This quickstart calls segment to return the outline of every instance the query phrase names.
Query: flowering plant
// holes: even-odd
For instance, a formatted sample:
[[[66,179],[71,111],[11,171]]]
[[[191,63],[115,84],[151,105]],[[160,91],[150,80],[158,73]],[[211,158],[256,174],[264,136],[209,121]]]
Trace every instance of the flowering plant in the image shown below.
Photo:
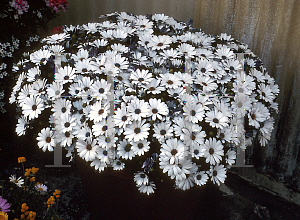
[[[245,146],[250,145],[255,137],[259,138],[262,147],[269,141],[274,121],[272,115],[277,109],[275,98],[279,91],[278,87],[262,65],[261,61],[243,44],[225,34],[218,36],[207,35],[200,30],[162,14],[136,16],[122,12],[100,17],[109,18],[101,23],[90,23],[86,25],[65,27],[63,34],[55,34],[44,39],[45,45],[39,50],[30,54],[30,59],[22,61],[22,65],[15,68],[20,74],[9,101],[20,107],[20,115],[16,129],[17,135],[24,135],[27,129],[36,126],[37,119],[43,127],[37,137],[39,147],[44,151],[52,151],[58,143],[68,151],[67,155],[72,160],[76,153],[100,172],[110,165],[114,170],[121,170],[128,165],[140,166],[140,171],[134,173],[134,179],[140,192],[149,194],[154,192],[156,185],[150,178],[156,171],[161,175],[175,179],[175,187],[184,190],[196,185],[204,185],[208,179],[219,185],[225,181],[227,168],[235,164],[237,143],[241,145],[240,137],[242,133],[240,119],[245,117],[244,126],[247,133]],[[243,60],[245,72],[242,72],[243,66],[233,53],[248,53]],[[140,165],[133,162],[136,158],[140,158]],[[61,61],[57,59],[62,54]]]
[[[47,186],[43,184],[36,181],[36,174],[40,169],[33,167],[24,169],[24,164],[26,161],[25,157],[19,157],[17,162],[22,164],[22,175],[17,178],[18,172],[13,174],[9,177],[9,181],[5,180],[0,180],[0,185],[2,192],[0,198],[0,217],[11,218],[16,217],[13,219],[28,219],[33,220],[37,217],[41,217],[38,219],[47,219],[53,217],[57,217],[57,212],[59,199],[61,191],[56,189],[51,196],[48,196],[48,191]],[[35,211],[29,210],[33,208]],[[48,198],[47,202],[44,201]],[[55,204],[55,207],[52,206]]]

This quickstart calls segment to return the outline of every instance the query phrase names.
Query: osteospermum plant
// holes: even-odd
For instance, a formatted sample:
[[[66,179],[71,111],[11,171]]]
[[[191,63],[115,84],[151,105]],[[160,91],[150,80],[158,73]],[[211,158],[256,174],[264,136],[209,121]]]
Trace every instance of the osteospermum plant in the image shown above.
[[[254,139],[258,137],[260,145],[265,146],[270,138],[274,120],[272,116],[277,110],[276,95],[280,92],[273,78],[269,76],[261,61],[245,45],[225,34],[218,36],[212,36],[163,14],[145,15],[136,16],[123,12],[101,16],[102,22],[78,26],[66,26],[63,33],[50,36],[43,40],[44,47],[34,52],[16,68],[20,75],[11,95],[10,102],[16,103],[20,110],[16,131],[18,135],[26,135],[26,129],[30,129],[35,121],[41,120],[42,125],[37,136],[38,146],[44,151],[52,151],[58,143],[68,151],[67,156],[72,159],[76,153],[98,171],[102,171],[107,167],[111,167],[115,170],[121,170],[132,161],[137,161],[133,177],[140,192],[149,194],[154,192],[156,185],[151,175],[153,168],[158,169],[175,181],[175,187],[184,190],[188,189],[195,185],[204,185],[209,180],[219,185],[225,181],[227,169],[236,162],[236,146],[241,144],[239,118],[245,116],[244,128],[247,132],[245,146],[250,145]],[[238,61],[235,53],[245,53],[244,59]]]

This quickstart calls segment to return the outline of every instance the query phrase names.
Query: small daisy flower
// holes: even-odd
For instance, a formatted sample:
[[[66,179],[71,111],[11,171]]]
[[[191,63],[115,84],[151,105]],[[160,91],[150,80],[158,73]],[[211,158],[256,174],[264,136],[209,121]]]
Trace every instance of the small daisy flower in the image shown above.
[[[110,107],[109,102],[104,101],[102,100],[103,101],[98,101],[91,107],[91,111],[89,113],[89,118],[95,122],[98,122],[106,118],[110,112]]]
[[[61,83],[64,84],[70,82],[72,82],[76,76],[75,74],[75,70],[71,67],[70,66],[66,66],[64,67],[62,69],[62,67],[58,69],[58,73],[56,74],[55,75],[55,82]]]
[[[220,112],[216,110],[214,111],[210,111],[206,113],[206,117],[205,119],[210,125],[210,126],[222,129],[228,126],[228,118],[225,116]]]
[[[162,120],[162,116],[167,116],[169,112],[169,110],[166,104],[159,99],[155,99],[151,98],[150,97],[149,102],[150,115],[152,118],[152,120],[156,120],[156,118]]]
[[[81,139],[78,139],[76,146],[78,153],[79,156],[87,161],[91,161],[95,159],[97,154],[97,150],[99,147],[100,146],[96,145],[96,140],[94,139],[89,138],[85,140],[85,141]]]
[[[26,133],[26,129],[28,125],[28,119],[27,121],[26,117],[23,117],[18,119],[18,124],[17,122],[16,128],[15,130],[18,136],[24,135]]]
[[[167,139],[172,137],[173,135],[173,128],[169,122],[160,122],[162,123],[158,123],[154,124],[154,129],[153,127],[154,132],[153,137],[155,137],[158,141],[162,143],[163,142]]]
[[[125,164],[119,160],[115,160],[112,166],[113,166],[113,170],[123,170],[125,168]]]
[[[206,163],[210,163],[212,165],[218,164],[222,159],[222,156],[224,156],[224,153],[223,146],[219,140],[217,142],[215,138],[209,138],[209,140],[206,140],[204,145],[202,146],[204,150],[203,153],[204,153],[204,157],[206,157]]]
[[[231,165],[235,164],[236,154],[237,153],[233,150],[228,150],[226,153],[226,164],[227,162],[230,166]]]
[[[35,187],[36,190],[42,194],[45,194],[47,191],[47,186],[44,185],[39,183],[39,185],[38,183]]]
[[[117,155],[118,155],[123,158],[127,160],[128,159],[133,160],[131,159],[135,156],[132,146],[127,139],[125,139],[121,141],[120,142],[117,146],[118,146],[117,149]]]
[[[130,78],[131,80],[132,78],[132,83],[134,84],[143,85],[147,84],[151,81],[152,77],[152,73],[148,73],[150,72],[147,70],[143,70],[137,69],[137,70],[131,73]]]
[[[200,104],[196,104],[196,102],[187,102],[183,109],[184,113],[182,114],[186,116],[185,120],[186,120],[193,123],[198,123],[199,120],[201,122],[203,120],[205,113],[204,109]]]
[[[230,50],[230,48],[224,45],[221,48],[217,49],[216,54],[218,58],[222,60],[233,59],[235,55],[234,55],[233,51]]]
[[[181,82],[179,77],[173,74],[167,73],[165,74],[160,74],[161,80],[161,84],[165,86],[167,88],[175,89],[181,85]]]
[[[129,140],[129,141],[133,140],[135,142],[140,140],[147,139],[149,134],[150,126],[151,125],[144,120],[142,121],[133,121],[133,123],[129,125],[127,125],[124,132],[125,138]]]
[[[49,50],[41,50],[43,49],[39,50],[35,52],[30,54],[30,61],[38,65],[42,65],[41,64],[45,65],[47,63],[47,59],[50,58],[51,54]]]
[[[140,121],[142,117],[144,118],[149,116],[149,104],[143,100],[140,100],[136,98],[129,103],[127,107],[129,117],[130,115],[133,120],[135,120]]]
[[[208,179],[208,175],[204,172],[206,171],[199,171],[201,172],[197,172],[194,177],[194,180],[197,185],[202,186],[200,185],[205,185]]]
[[[54,131],[51,131],[49,127],[45,128],[44,127],[38,135],[37,140],[39,141],[38,144],[39,148],[43,148],[41,149],[45,152],[46,150],[53,151],[53,147],[55,147],[56,143],[54,136]]]
[[[39,68],[39,66],[35,66],[37,67],[34,67],[28,70],[28,73],[26,75],[28,83],[29,82],[33,82],[39,79],[40,79],[41,71]]]
[[[226,168],[224,168],[224,165],[217,165],[215,166],[210,166],[209,174],[211,177],[211,181],[215,184],[217,183],[218,186],[220,186],[220,183],[224,183],[226,176],[227,178],[226,173]]]
[[[151,82],[143,86],[146,90],[147,93],[158,94],[160,94],[163,90],[164,92],[165,88],[161,86],[160,85],[160,80],[153,78],[151,79],[153,80],[149,81]]]
[[[151,143],[146,140],[148,139],[144,139],[136,142],[131,142],[133,150],[135,154],[135,155],[139,155],[140,156],[144,155],[144,153],[149,151],[150,148],[149,144]]]
[[[104,170],[107,166],[107,164],[106,163],[101,161],[100,159],[96,158],[94,159],[93,159],[90,165],[92,166],[90,167],[95,167],[95,170],[98,170],[100,172],[104,171]]]
[[[63,92],[65,91],[62,84],[58,82],[53,82],[50,86],[46,88],[48,96],[51,100],[54,100],[61,97]]]
[[[164,50],[164,49],[169,47],[169,46],[172,42],[172,40],[170,36],[166,35],[162,35],[158,36],[154,35],[153,37],[152,35],[151,41],[149,43],[149,47],[152,47],[152,50]]]
[[[43,101],[42,99],[38,97],[32,97],[34,96],[25,98],[24,103],[22,107],[23,113],[25,117],[29,116],[29,120],[39,117],[37,116],[44,110],[44,106]]]
[[[145,185],[148,184],[149,180],[149,177],[143,172],[138,172],[134,174],[134,181],[137,183],[135,184],[139,186],[143,184]]]
[[[140,185],[138,185],[138,190],[142,193],[147,193],[147,195],[152,194],[150,193],[154,193],[154,189],[156,189],[156,186],[152,180],[151,182],[148,182],[145,186],[144,184]]]
[[[12,174],[9,178],[10,182],[11,182],[15,184],[19,187],[23,187],[22,186],[24,183],[24,179],[21,179],[21,177],[17,178],[16,177],[15,173],[13,176]]]
[[[93,92],[93,96],[97,97],[98,100],[105,99],[111,94],[110,90],[111,84],[109,83],[107,83],[107,81],[103,79],[99,80],[101,81],[98,80],[92,84],[91,89],[92,94]]]

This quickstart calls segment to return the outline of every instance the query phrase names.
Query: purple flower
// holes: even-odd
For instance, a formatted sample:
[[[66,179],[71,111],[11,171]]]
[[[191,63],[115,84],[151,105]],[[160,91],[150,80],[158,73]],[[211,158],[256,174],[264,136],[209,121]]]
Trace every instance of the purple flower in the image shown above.
[[[2,212],[6,213],[12,210],[7,209],[10,208],[10,204],[6,202],[8,201],[7,200],[2,198],[0,195],[0,212]]]

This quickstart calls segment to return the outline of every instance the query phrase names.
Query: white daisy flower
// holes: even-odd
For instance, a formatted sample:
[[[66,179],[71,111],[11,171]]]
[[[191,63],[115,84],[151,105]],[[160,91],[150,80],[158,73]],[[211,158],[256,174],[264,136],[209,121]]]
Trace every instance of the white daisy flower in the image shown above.
[[[183,139],[184,143],[188,146],[192,146],[191,147],[199,144],[203,144],[204,142],[204,137],[206,137],[206,135],[205,131],[202,131],[202,127],[197,124],[190,123],[186,123],[186,124],[185,128],[182,129],[184,134]]]
[[[24,135],[26,133],[26,129],[28,125],[28,119],[27,121],[26,117],[23,117],[18,119],[18,124],[17,122],[16,128],[15,130],[18,136]]]
[[[125,167],[125,163],[124,163],[119,160],[115,160],[112,166],[113,166],[113,170],[123,170]]]
[[[22,177],[16,178],[16,177],[15,173],[13,176],[12,174],[9,178],[10,182],[11,182],[17,185],[18,187],[22,187],[22,186],[24,183],[24,179],[20,178]]]
[[[149,81],[151,82],[145,85],[143,85],[143,88],[145,88],[148,95],[148,93],[156,94],[160,94],[163,90],[164,92],[165,88],[161,86],[160,85],[160,80],[153,78],[151,79],[153,80]]]
[[[120,142],[117,146],[118,146],[117,149],[117,155],[118,155],[123,158],[127,160],[128,159],[132,160],[132,159],[135,155],[131,144],[129,143],[127,139],[125,139],[121,141]]]
[[[161,156],[161,161],[168,161],[171,165],[175,164],[179,164],[183,160],[186,155],[186,152],[187,148],[183,143],[183,142],[177,139],[171,138],[173,139],[167,139],[165,144],[164,142],[161,147],[161,151],[160,158]]]
[[[226,168],[224,168],[224,165],[218,165],[214,166],[210,166],[209,174],[211,177],[211,181],[215,184],[217,183],[218,186],[220,186],[220,182],[223,183],[224,183],[226,176],[227,178],[226,173]]]
[[[209,140],[206,140],[204,145],[202,146],[204,150],[203,153],[204,153],[204,157],[206,157],[206,163],[210,163],[212,165],[218,164],[222,159],[222,156],[224,156],[224,152],[222,143],[218,140],[217,142],[215,138],[209,138]]]
[[[200,186],[205,185],[208,179],[208,175],[204,172],[206,171],[199,171],[201,172],[197,172],[194,177],[194,180],[196,184]]]
[[[171,60],[171,61],[175,59],[180,57],[179,51],[175,49],[171,48],[170,50],[164,50],[161,52],[160,53],[160,54],[164,59]]]
[[[169,47],[172,42],[172,40],[170,36],[166,35],[160,35],[158,36],[154,35],[153,37],[152,35],[151,41],[149,43],[149,47],[151,47],[153,51],[154,50],[164,50],[164,49]]]
[[[104,170],[107,166],[107,164],[99,159],[98,158],[94,158],[96,159],[93,159],[90,165],[91,165],[92,168],[94,165],[96,171],[97,170],[100,172],[104,171]]]
[[[62,114],[60,118],[60,125],[63,133],[64,132],[68,131],[70,132],[75,127],[76,123],[76,118],[73,116],[69,114]]]
[[[186,102],[186,105],[184,105],[183,109],[184,113],[182,114],[186,116],[185,119],[186,120],[193,123],[198,123],[200,120],[200,123],[203,119],[205,114],[204,108],[201,105],[196,103],[197,102]]]
[[[27,81],[29,82],[33,82],[39,79],[40,79],[41,71],[39,68],[39,66],[37,66],[29,69],[27,75],[26,73]]]
[[[150,98],[149,101],[150,116],[152,117],[152,120],[156,120],[156,118],[162,120],[162,116],[167,116],[169,112],[168,106],[163,102],[159,99]]]
[[[232,128],[230,127],[226,127],[228,128],[218,129],[218,131],[216,137],[220,139],[221,139],[222,144],[223,143],[228,142],[230,142],[232,138]]]
[[[42,65],[41,64],[45,65],[47,62],[48,58],[50,58],[51,54],[49,50],[41,50],[43,49],[39,50],[35,52],[30,54],[30,61],[38,65]]]
[[[140,33],[139,38],[138,44],[146,48],[150,47],[149,46],[150,41],[151,43],[152,36],[151,34],[141,34]]]
[[[117,54],[107,59],[107,61],[110,65],[114,66],[119,70],[127,70],[129,66],[129,62],[128,62],[126,57],[123,57],[119,54]]]
[[[214,81],[214,79],[208,76],[200,75],[196,75],[195,83],[200,85],[204,89],[202,89],[205,94],[208,92],[212,91],[218,88],[217,82],[216,84]]]
[[[188,176],[184,179],[180,180],[177,180],[175,181],[176,187],[174,188],[179,189],[184,190],[184,191],[189,189],[194,186],[194,176],[192,175],[186,175]]]
[[[149,144],[151,143],[146,140],[148,139],[144,139],[136,142],[131,142],[133,150],[135,154],[135,155],[139,155],[140,156],[144,155],[144,153],[149,151],[150,148]]]
[[[115,112],[114,118],[115,122],[116,123],[114,124],[120,128],[125,128],[125,126],[131,123],[131,118],[128,114],[128,113],[126,109],[126,104],[122,102],[121,104],[121,108],[118,108]]]
[[[71,101],[67,100],[68,99],[60,98],[62,99],[57,99],[54,101],[54,105],[52,109],[52,110],[55,114],[55,117],[59,118],[61,115],[62,114],[70,114],[71,112]]]
[[[269,85],[261,84],[259,85],[258,86],[259,90],[258,91],[259,94],[261,99],[262,99],[267,102],[271,103],[275,99],[275,95],[273,94],[271,89]]]
[[[29,116],[29,120],[39,117],[37,116],[44,110],[44,106],[43,101],[42,99],[38,97],[32,97],[34,96],[25,98],[24,103],[22,106],[23,113],[25,117]]]
[[[60,143],[61,146],[67,147],[72,145],[73,138],[75,137],[73,133],[68,131],[64,132],[58,132],[60,133],[56,134],[56,138],[55,136],[57,142]]]
[[[75,63],[75,72],[81,74],[88,74],[92,69],[91,63],[90,60],[86,59],[82,59],[84,60],[80,60]]]
[[[108,43],[109,42],[104,39],[98,39],[94,41],[90,44],[93,46],[97,47],[98,48],[107,46]]]
[[[65,84],[65,83],[72,82],[76,76],[75,74],[75,70],[71,67],[69,66],[65,66],[63,69],[62,67],[58,69],[58,73],[56,74],[55,75],[55,82]]]
[[[193,80],[191,74],[188,73],[176,72],[173,74],[178,77],[182,82],[183,86],[187,86],[192,84],[193,82]]]
[[[235,55],[234,55],[233,51],[230,50],[230,48],[224,45],[222,46],[218,49],[217,48],[216,55],[217,57],[222,60],[230,59],[234,59]]]
[[[101,100],[99,101],[98,101],[93,105],[91,107],[91,111],[89,113],[89,118],[95,122],[98,122],[106,118],[110,112],[110,107],[109,102],[108,102]]]
[[[110,91],[111,83],[107,83],[107,81],[103,79],[99,80],[101,81],[98,80],[92,84],[91,88],[91,92],[92,92],[94,97],[97,97],[98,101],[100,99],[106,99],[111,93]]]
[[[56,143],[56,141],[54,137],[54,131],[51,131],[49,127],[45,128],[43,128],[40,133],[39,133],[37,138],[38,142],[38,146],[45,152],[46,150],[53,151],[53,147],[55,147]]]
[[[110,161],[113,157],[113,153],[111,151],[101,147],[96,150],[97,154],[97,155],[95,156],[103,162],[107,164],[108,164],[112,163]]]
[[[151,73],[147,70],[143,70],[137,69],[137,70],[132,72],[130,76],[130,79],[132,79],[132,83],[134,84],[138,84],[139,86],[144,85],[150,83],[150,82],[152,79],[152,73]]]
[[[206,59],[201,59],[203,58],[199,59],[197,63],[196,62],[196,67],[199,72],[200,75],[205,76],[210,75],[214,75],[211,72],[215,71],[214,70],[212,62]]]
[[[40,97],[46,93],[45,89],[48,87],[47,80],[48,79],[38,79],[37,81],[33,82],[30,92],[30,94],[34,96],[38,96]]]
[[[57,82],[53,82],[50,86],[46,88],[48,96],[51,100],[54,100],[61,97],[63,92],[66,91],[63,88],[63,87],[62,83]]]
[[[167,88],[175,89],[181,85],[181,82],[179,77],[173,74],[167,73],[165,74],[160,74],[161,80],[161,84],[165,86]]]
[[[227,162],[230,166],[231,165],[235,164],[236,154],[237,153],[233,150],[228,150],[226,153],[226,164]]]
[[[70,34],[64,33],[60,33],[62,34],[54,34],[48,37],[43,39],[42,41],[47,42],[47,44],[56,44],[61,42],[65,40],[70,37]]]
[[[142,117],[144,118],[149,116],[149,104],[143,100],[140,100],[136,98],[129,103],[128,104],[127,108],[128,112],[128,115],[134,120],[140,121]]]
[[[76,62],[84,60],[89,60],[89,51],[81,48],[81,50],[80,48],[76,54],[72,54],[71,58],[74,59],[75,63]]]
[[[254,126],[257,130],[260,126],[260,124],[259,123],[264,121],[265,119],[266,118],[262,116],[264,115],[258,110],[260,109],[255,108],[251,108],[251,109],[247,115],[248,115],[249,123],[249,125]]]
[[[109,136],[113,134],[114,130],[114,121],[112,116],[109,116],[107,119],[105,118],[102,120],[96,123],[92,126],[93,132],[94,135],[97,136],[104,135]]]
[[[44,185],[40,183],[36,185],[35,188],[39,193],[44,194],[47,192],[47,186]]]
[[[96,23],[89,23],[86,25],[84,24],[82,25],[83,29],[87,31],[87,35],[88,34],[90,33],[93,34],[97,32],[98,32],[98,25],[100,24]]]
[[[209,123],[211,127],[214,127],[222,129],[228,126],[228,118],[222,113],[216,110],[214,111],[210,111],[206,113],[206,116],[205,121]]]
[[[177,49],[178,50],[180,55],[186,57],[194,57],[195,53],[196,55],[195,47],[192,46],[192,45],[185,43],[181,44],[180,44]]]
[[[191,156],[197,159],[201,158],[199,157],[204,157],[204,152],[203,154],[204,149],[200,146],[202,145],[196,144],[194,145],[193,146],[193,150],[191,147]]]
[[[129,48],[119,43],[117,44],[115,44],[111,45],[111,48],[112,50],[117,52],[118,53],[127,53],[129,50]]]
[[[163,122],[159,123],[156,123],[152,126],[154,126],[153,130],[154,130],[153,138],[154,137],[161,143],[165,141],[167,139],[171,138],[173,135],[173,127],[172,127],[170,122]]]
[[[148,184],[144,185],[145,184],[139,185],[137,186],[139,187],[138,190],[142,193],[147,193],[147,195],[152,194],[150,193],[154,193],[154,189],[156,189],[156,186],[153,181],[149,182]]]
[[[133,123],[129,125],[126,126],[124,134],[126,139],[130,140],[128,141],[134,140],[134,142],[145,139],[149,138],[148,137],[150,128],[150,124],[144,120],[142,121],[133,121]]]
[[[140,171],[134,174],[134,180],[136,184],[137,185],[139,186],[143,184],[145,185],[148,184],[149,180],[149,178],[144,172],[140,172]]]
[[[95,159],[97,154],[97,150],[99,147],[100,146],[96,145],[96,141],[95,139],[87,138],[86,140],[78,139],[77,143],[76,141],[76,146],[78,153],[79,156],[87,161],[91,161]]]

